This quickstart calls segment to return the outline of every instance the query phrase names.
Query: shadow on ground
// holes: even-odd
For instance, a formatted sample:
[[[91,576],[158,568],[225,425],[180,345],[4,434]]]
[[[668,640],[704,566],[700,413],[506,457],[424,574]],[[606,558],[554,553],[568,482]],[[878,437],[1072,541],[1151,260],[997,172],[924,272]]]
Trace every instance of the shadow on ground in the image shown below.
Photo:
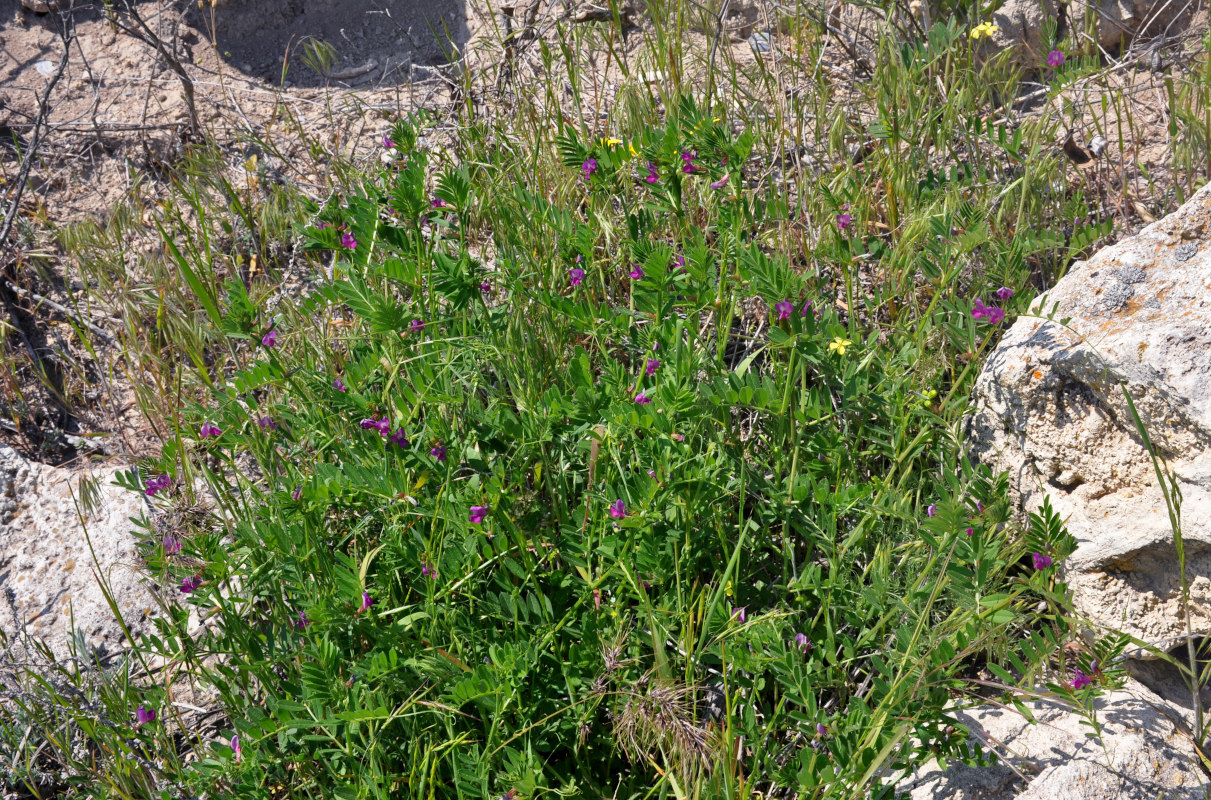
[[[446,62],[460,53],[470,34],[464,0],[233,0],[221,1],[213,8],[208,2],[190,10],[189,22],[217,43],[218,52],[235,68],[251,76],[260,77],[276,84],[284,78],[298,88],[331,85],[392,85],[409,79],[413,66],[430,66]],[[313,56],[316,42],[326,44],[332,57],[328,65]]]

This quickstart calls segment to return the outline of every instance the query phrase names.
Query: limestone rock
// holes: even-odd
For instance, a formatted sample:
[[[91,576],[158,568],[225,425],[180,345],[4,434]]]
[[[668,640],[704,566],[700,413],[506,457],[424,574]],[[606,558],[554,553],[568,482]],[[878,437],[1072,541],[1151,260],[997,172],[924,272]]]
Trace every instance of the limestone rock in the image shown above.
[[[900,782],[897,789],[915,800],[1188,800],[1202,800],[1211,784],[1197,766],[1197,758],[1187,734],[1191,722],[1186,711],[1170,705],[1141,685],[1129,679],[1125,687],[1095,700],[1096,715],[1102,727],[1101,740],[1087,736],[1092,731],[1082,717],[1056,702],[1041,700],[1026,703],[1038,722],[1032,726],[1017,712],[994,706],[983,706],[954,715],[971,733],[972,738],[992,745],[1002,760],[990,767],[951,766],[944,772],[935,764]]]
[[[1175,33],[1174,24],[1185,16],[1189,16],[1191,7],[1183,3],[1165,2],[1158,0],[1073,0],[1068,11],[1070,24],[1079,28],[1083,26],[1086,13],[1094,15],[1099,45],[1109,51],[1119,52],[1120,44],[1129,44],[1136,36],[1152,36]]]
[[[1084,262],[1075,263],[1055,288],[1032,307],[1049,312],[1056,303],[1055,321],[1023,316],[1014,323],[984,367],[975,387],[975,410],[967,425],[972,456],[1008,473],[1022,512],[1037,510],[1046,494],[1078,543],[1078,550],[1063,565],[1076,610],[1101,626],[1124,631],[1165,649],[1186,635],[1180,612],[1180,579],[1168,514],[1154,470],[1119,386],[1125,383],[1152,440],[1176,475],[1182,496],[1181,517],[1191,592],[1190,608],[1194,633],[1211,632],[1211,293],[1211,189],[1208,185],[1173,214]]]
[[[1045,20],[1056,20],[1057,9],[1053,0],[1007,0],[992,14],[992,21],[998,30],[989,44],[985,44],[981,49],[987,54],[998,53],[1007,48],[1013,48],[1016,62],[1027,68],[1036,68],[1045,63],[1046,55],[1051,49],[1051,42],[1043,42],[1043,28]]]
[[[100,589],[94,571],[106,578],[125,621],[133,632],[149,630],[149,618],[157,605],[138,575],[141,562],[137,554],[130,519],[146,513],[139,495],[112,485],[114,469],[100,469],[84,474],[29,461],[10,448],[0,445],[0,592],[11,592],[12,604],[0,601],[0,628],[11,637],[22,621],[31,636],[45,640],[58,657],[67,656],[72,622],[90,648],[111,653],[125,646],[124,636]],[[84,482],[96,492],[90,503],[80,498],[89,492]],[[85,529],[96,555],[95,562],[85,534]],[[77,506],[86,514],[82,525]],[[13,620],[13,607],[22,620]]]

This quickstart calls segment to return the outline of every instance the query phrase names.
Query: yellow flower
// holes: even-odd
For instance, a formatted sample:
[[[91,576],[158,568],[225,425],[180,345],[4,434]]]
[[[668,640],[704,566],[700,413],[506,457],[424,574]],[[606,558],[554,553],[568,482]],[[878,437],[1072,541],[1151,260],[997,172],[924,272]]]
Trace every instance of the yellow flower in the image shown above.
[[[990,22],[983,22],[977,26],[971,31],[970,35],[973,40],[978,40],[982,37],[986,38],[990,38],[999,31],[998,27],[994,24]]]
[[[846,349],[854,343],[851,340],[835,337],[833,341],[829,344],[828,348],[830,352],[835,352],[839,355],[844,357]]]
[[[616,146],[622,143],[620,139],[612,138],[603,138],[599,141],[604,145],[612,149]]]
[[[631,157],[636,158],[634,157],[639,157],[640,153],[634,147],[632,143],[628,143],[628,147]]]

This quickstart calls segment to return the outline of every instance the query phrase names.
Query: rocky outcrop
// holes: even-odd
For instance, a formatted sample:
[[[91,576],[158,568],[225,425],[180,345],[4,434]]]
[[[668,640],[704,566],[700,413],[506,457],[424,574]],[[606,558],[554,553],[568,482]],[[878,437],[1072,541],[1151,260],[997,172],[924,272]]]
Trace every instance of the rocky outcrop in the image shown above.
[[[1211,188],[1207,186],[1173,214],[1085,262],[1074,263],[1055,289],[1033,305],[1035,313],[1054,312],[1054,321],[1026,316],[1017,320],[987,362],[975,388],[975,412],[968,425],[970,450],[977,459],[1008,472],[1022,512],[1036,510],[1047,495],[1080,546],[1063,565],[1076,610],[1104,628],[1118,629],[1166,649],[1186,635],[1173,531],[1154,469],[1122,392],[1126,386],[1158,451],[1176,477],[1181,497],[1181,524],[1188,564],[1191,626],[1196,634],[1211,630]]]
[[[1184,710],[1171,705],[1131,679],[1122,690],[1112,691],[1093,702],[1102,737],[1090,738],[1091,728],[1085,718],[1057,702],[1042,700],[1025,702],[1038,723],[1033,725],[1013,709],[989,705],[955,713],[955,717],[984,748],[999,754],[997,764],[981,768],[957,764],[942,771],[935,762],[899,783],[897,789],[915,800],[1201,800],[1211,785],[1200,770],[1189,733],[1191,721]]]
[[[137,553],[130,519],[146,512],[141,496],[113,485],[113,468],[78,472],[31,462],[7,446],[0,446],[0,594],[0,629],[11,637],[22,628],[33,637],[44,640],[58,657],[65,657],[75,630],[91,650],[112,653],[125,646],[123,634],[101,590],[96,576],[104,577],[127,625],[135,632],[146,630],[156,604],[139,576],[141,561]]]

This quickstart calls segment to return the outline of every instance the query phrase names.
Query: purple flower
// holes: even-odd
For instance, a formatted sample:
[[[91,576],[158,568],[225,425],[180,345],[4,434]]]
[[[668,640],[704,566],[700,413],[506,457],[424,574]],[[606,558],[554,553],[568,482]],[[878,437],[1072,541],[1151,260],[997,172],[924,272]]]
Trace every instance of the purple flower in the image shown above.
[[[439,441],[436,446],[429,451],[430,455],[440,462],[445,462],[447,459],[447,448]]]
[[[648,184],[653,185],[658,182],[658,175],[656,165],[652,162],[648,162],[647,167],[647,174],[644,179]]]
[[[343,392],[347,392],[347,388],[343,381],[338,377],[333,380],[333,387],[338,391]]]
[[[305,611],[300,610],[294,623],[294,625],[297,629],[302,630],[309,626],[312,622],[306,615]]]
[[[1081,671],[1079,667],[1074,669],[1074,679],[1068,684],[1072,689],[1079,691],[1091,685],[1092,683],[1092,679]]]
[[[481,524],[490,510],[484,506],[471,506],[469,512],[469,521],[473,524]]]
[[[301,497],[302,489],[301,485],[297,485],[292,492],[291,496],[293,500],[298,501]]]
[[[441,198],[437,196],[432,196],[431,201],[431,207],[435,209],[447,207],[447,203]]]
[[[739,621],[742,624],[746,622],[746,607],[733,607],[732,618]]]
[[[687,174],[693,174],[697,172],[699,168],[692,162],[698,157],[696,152],[683,151],[680,156],[683,161],[683,172]]]
[[[996,295],[1001,302],[1006,302],[1014,295],[1014,291],[1011,288],[1003,286],[995,292]]]
[[[972,317],[978,319],[982,318],[988,313],[988,307],[985,306],[979,297],[975,297],[973,307],[971,313]]]
[[[592,158],[588,158],[581,165],[582,176],[585,180],[589,180],[591,176],[598,168],[598,163],[596,159]]]
[[[382,147],[386,149],[393,149],[395,146],[395,144],[388,134],[383,134],[381,141]]]
[[[435,567],[427,561],[422,561],[422,572],[421,570],[422,577],[431,578],[436,578],[437,574]]]
[[[239,737],[237,733],[231,738],[230,743],[235,762],[240,764],[242,761],[242,753],[239,741]]]
[[[173,481],[168,475],[162,475],[148,480],[145,484],[145,494],[148,496],[154,496],[158,491],[165,490],[171,487]]]
[[[931,518],[935,516],[937,512],[937,508],[936,504],[930,504],[926,509],[926,516]]]
[[[341,237],[341,244],[344,248],[352,250],[358,246],[358,242],[350,232],[344,232]]]
[[[362,604],[356,613],[360,614],[368,611],[375,601],[368,593],[364,592],[362,594]]]
[[[634,398],[634,402],[641,404],[650,404],[653,400],[647,396],[642,389],[639,394]]]
[[[575,287],[580,286],[586,274],[583,269],[577,267],[569,270],[568,274],[571,286]]]
[[[1036,570],[1042,570],[1052,566],[1052,558],[1049,556],[1035,551],[1032,555],[1033,565]]]
[[[649,468],[648,473],[648,474],[650,478],[654,479],[657,477],[656,474],[655,470]]]
[[[626,517],[626,504],[622,499],[618,499],[610,505],[609,509],[610,517],[618,519]]]
[[[180,553],[182,549],[182,545],[179,539],[171,534],[166,534],[162,540],[162,544],[165,555],[175,555]]]
[[[841,213],[836,215],[836,222],[839,230],[846,231],[852,222],[852,216],[847,213]]]
[[[1005,313],[1001,308],[993,306],[985,307],[985,318],[993,325],[999,325],[1005,318]]]
[[[136,711],[137,727],[153,722],[156,718],[156,711],[147,709],[141,704]]]
[[[368,430],[377,428],[378,422],[377,418],[364,418],[359,422],[360,428]]]
[[[1056,49],[1049,52],[1046,60],[1048,65],[1054,69],[1059,67],[1065,63],[1065,55],[1061,50]]]
[[[276,430],[277,428],[276,424],[270,416],[262,416],[258,421],[258,425],[263,429]]]
[[[190,594],[198,589],[202,583],[202,579],[200,575],[194,575],[182,579],[180,586],[180,592],[184,594]]]
[[[480,284],[480,288],[481,292],[486,293],[491,292],[491,284],[487,281],[485,281]]]
[[[794,644],[800,651],[805,653],[812,649],[812,645],[805,633],[800,632],[795,635],[794,640]]]
[[[816,723],[816,729],[817,735],[822,737],[827,734],[827,727],[822,723]]]
[[[776,317],[777,321],[788,320],[794,309],[794,305],[789,301],[783,301],[775,304]]]
[[[403,426],[401,426],[389,437],[388,444],[392,444],[402,448],[407,448],[409,443],[404,430]]]
[[[425,327],[425,323],[419,319],[413,319],[410,325],[410,331],[414,334],[422,333]]]
[[[218,437],[222,432],[220,428],[206,420],[201,427],[199,432],[200,438],[214,437]]]
[[[800,312],[800,317],[806,317],[811,309],[812,301],[809,299],[805,301],[805,302]]]
[[[711,182],[709,185],[712,190],[718,190],[723,188],[727,183],[727,177],[726,175],[717,181]]]
[[[974,532],[973,528],[969,527],[965,529],[965,532],[968,537],[973,536]]]
[[[679,255],[674,262],[674,266],[679,267],[678,271],[682,272],[686,271],[685,260],[685,255]]]
[[[640,280],[644,278],[644,273],[640,265],[636,264],[633,264],[628,274],[633,280]]]
[[[660,365],[660,361],[650,358],[646,359],[645,372],[646,376],[653,376],[656,372]]]
[[[267,348],[276,346],[277,331],[270,329],[263,337],[261,341],[262,345]]]

